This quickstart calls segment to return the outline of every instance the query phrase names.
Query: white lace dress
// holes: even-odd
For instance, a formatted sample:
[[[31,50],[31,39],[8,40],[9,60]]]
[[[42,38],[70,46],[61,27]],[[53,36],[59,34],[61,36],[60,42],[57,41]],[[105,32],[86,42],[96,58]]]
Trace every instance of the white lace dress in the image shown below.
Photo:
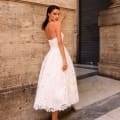
[[[68,65],[68,67],[66,71],[63,71],[62,68],[62,58],[58,45],[57,38],[52,38],[54,39],[48,40],[49,42],[50,48],[47,54],[46,54],[42,63],[40,72],[37,85],[36,93],[33,107],[35,110],[42,109],[43,109],[48,112],[60,111],[65,109],[69,107],[73,104],[77,103],[79,100],[77,83],[76,78],[76,76],[71,58],[68,51],[64,45],[64,48],[66,57]],[[64,35],[62,32],[62,41],[64,36]]]

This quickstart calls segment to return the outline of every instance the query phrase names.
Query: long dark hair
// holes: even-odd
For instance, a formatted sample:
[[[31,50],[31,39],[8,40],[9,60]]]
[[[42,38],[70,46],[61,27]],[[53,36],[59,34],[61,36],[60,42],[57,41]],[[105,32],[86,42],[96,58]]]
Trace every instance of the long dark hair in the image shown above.
[[[47,25],[49,21],[49,18],[48,13],[50,13],[55,9],[61,10],[59,9],[61,8],[55,5],[50,5],[47,10],[46,18],[45,19],[43,23],[42,24],[42,30],[45,30],[45,28]]]

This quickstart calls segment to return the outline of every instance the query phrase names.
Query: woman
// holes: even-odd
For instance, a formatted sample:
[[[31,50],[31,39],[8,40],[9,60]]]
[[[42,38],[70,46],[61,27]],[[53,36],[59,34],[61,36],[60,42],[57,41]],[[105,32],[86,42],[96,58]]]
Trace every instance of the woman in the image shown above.
[[[42,28],[45,32],[48,39],[48,42],[50,46],[50,48],[48,52],[44,58],[43,62],[41,66],[41,70],[39,76],[39,78],[37,86],[36,94],[35,98],[34,107],[35,110],[42,109],[46,110],[48,112],[52,112],[52,120],[58,120],[58,111],[61,111],[69,107],[73,104],[77,103],[79,100],[77,84],[76,77],[72,61],[68,51],[64,45],[63,39],[64,35],[61,30],[61,25],[63,20],[65,16],[65,13],[60,11],[60,9],[59,7],[55,5],[52,5],[48,7],[47,11],[46,18],[42,25]]]

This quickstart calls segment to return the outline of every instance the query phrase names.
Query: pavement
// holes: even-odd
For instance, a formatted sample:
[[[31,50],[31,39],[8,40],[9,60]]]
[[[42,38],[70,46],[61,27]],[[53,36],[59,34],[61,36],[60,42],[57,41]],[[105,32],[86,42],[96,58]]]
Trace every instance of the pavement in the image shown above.
[[[64,111],[60,112],[59,117],[60,119],[58,120],[120,120],[120,81],[115,79],[99,75],[97,66],[91,65],[85,65],[75,64],[75,69],[77,77],[77,81],[79,94],[79,99],[80,99],[78,103],[73,105],[73,106]]]

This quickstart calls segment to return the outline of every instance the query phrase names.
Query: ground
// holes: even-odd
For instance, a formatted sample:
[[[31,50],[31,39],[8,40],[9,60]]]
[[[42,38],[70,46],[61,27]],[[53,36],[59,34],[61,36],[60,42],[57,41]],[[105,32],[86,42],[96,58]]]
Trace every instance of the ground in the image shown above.
[[[76,104],[66,110],[62,112],[60,112],[59,116],[60,120],[120,120],[120,81],[115,79],[104,76],[99,75],[98,72],[97,67],[95,66],[87,65],[79,65],[75,64],[75,71],[76,69],[78,87],[80,100],[79,103]]]

